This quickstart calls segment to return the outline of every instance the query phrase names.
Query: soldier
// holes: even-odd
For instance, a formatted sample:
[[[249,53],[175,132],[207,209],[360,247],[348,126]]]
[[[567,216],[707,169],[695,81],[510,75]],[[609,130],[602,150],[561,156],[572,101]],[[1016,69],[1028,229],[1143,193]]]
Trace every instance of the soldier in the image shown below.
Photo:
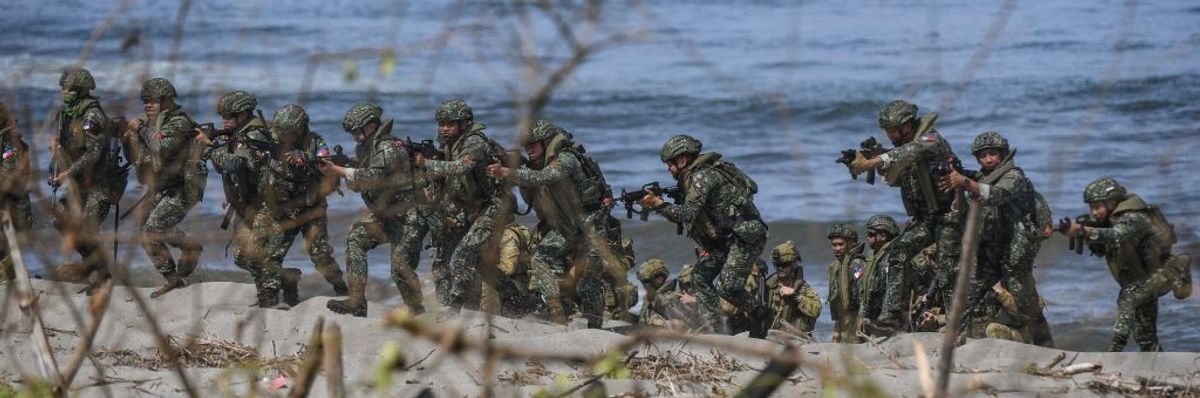
[[[611,192],[598,165],[574,140],[570,133],[544,120],[538,120],[526,135],[525,148],[529,156],[528,168],[509,169],[498,163],[488,166],[488,174],[496,178],[507,179],[528,192],[539,219],[538,227],[541,238],[535,250],[532,262],[534,283],[545,299],[550,317],[554,321],[565,324],[571,311],[571,303],[562,297],[560,282],[568,273],[578,279],[569,280],[576,286],[575,295],[590,328],[600,328],[603,319],[604,307],[602,273],[607,262],[620,269],[620,258],[612,249],[612,242],[620,242],[619,222],[610,224]],[[582,266],[582,271],[571,269]]]
[[[911,262],[929,244],[936,243],[938,261],[935,284],[945,302],[950,302],[961,249],[962,212],[951,210],[956,194],[937,190],[938,173],[956,159],[950,145],[933,127],[939,115],[935,113],[917,116],[918,106],[897,99],[885,105],[880,112],[878,123],[896,147],[879,156],[868,159],[859,152],[850,166],[853,175],[877,169],[882,172],[890,186],[899,186],[905,210],[912,220],[892,245],[892,255],[897,264],[912,267]]]
[[[857,232],[852,224],[840,223],[832,226],[827,236],[836,259],[829,267],[829,288],[827,301],[829,305],[831,318],[834,323],[833,341],[853,343],[858,342],[856,331],[859,303],[858,292],[859,279],[864,271],[865,263],[862,251],[864,247],[858,241]]]
[[[1173,227],[1167,222],[1160,209],[1147,203],[1137,195],[1130,193],[1112,177],[1103,177],[1088,184],[1083,193],[1084,202],[1089,205],[1093,227],[1071,221],[1066,236],[1082,236],[1094,246],[1093,251],[1105,255],[1111,273],[1121,288],[1118,296],[1117,315],[1110,351],[1122,351],[1132,336],[1142,351],[1162,351],[1157,335],[1158,297],[1173,289],[1176,299],[1186,299],[1191,293],[1190,256],[1183,254],[1173,255],[1170,248],[1176,241]]]
[[[980,202],[980,243],[977,263],[967,297],[968,307],[980,302],[992,285],[1002,280],[1004,286],[1015,298],[1019,310],[1017,320],[1029,330],[1027,334],[1035,345],[1053,347],[1053,341],[1048,324],[1038,303],[1039,297],[1033,272],[1033,265],[1044,234],[1038,211],[1037,195],[1033,185],[1014,161],[1016,150],[1010,150],[1007,140],[998,132],[990,131],[981,134],[974,139],[972,150],[982,169],[974,180],[952,169],[941,183],[943,191],[963,189]]]
[[[776,246],[772,251],[771,257],[776,271],[766,279],[768,302],[774,314],[771,328],[799,335],[810,335],[822,310],[822,304],[818,293],[805,281],[801,264],[802,259],[793,242],[789,240]]]
[[[303,108],[293,103],[278,109],[273,118],[270,134],[279,141],[277,145],[261,144],[255,151],[263,152],[261,164],[255,166],[260,170],[259,184],[262,201],[261,208],[252,225],[255,246],[263,252],[254,261],[260,279],[258,283],[258,307],[269,308],[278,306],[281,287],[284,302],[292,306],[299,302],[298,293],[294,287],[300,275],[299,269],[282,269],[282,263],[297,234],[303,234],[307,248],[316,268],[327,278],[342,279],[341,271],[333,258],[327,230],[326,196],[334,189],[336,178],[329,179],[320,171],[321,158],[330,153],[323,137],[309,130],[309,116]]]
[[[495,226],[495,222],[505,206],[501,206],[506,194],[497,181],[487,176],[485,166],[492,161],[503,159],[504,149],[485,135],[486,124],[474,122],[472,109],[462,99],[451,99],[439,105],[435,114],[446,160],[427,159],[419,154],[415,157],[417,166],[426,168],[431,177],[444,178],[443,187],[445,199],[453,204],[456,211],[443,213],[448,217],[455,217],[458,210],[466,217],[454,221],[453,227],[466,231],[461,235],[455,234],[444,237],[443,248],[454,248],[438,255],[450,258],[446,273],[450,287],[445,300],[449,311],[456,311],[465,305],[469,308],[477,308],[480,303],[480,279],[483,247],[490,242]]]
[[[757,183],[731,163],[722,159],[719,153],[701,153],[702,143],[689,135],[678,135],[667,140],[661,150],[661,158],[684,192],[684,200],[679,204],[668,204],[658,195],[648,190],[641,203],[646,209],[653,209],[672,222],[685,224],[689,227],[688,235],[702,248],[692,285],[708,328],[717,333],[726,333],[729,329],[719,307],[719,299],[723,298],[758,322],[751,330],[751,337],[761,338],[765,336],[771,320],[770,311],[760,298],[745,290],[744,284],[763,249],[767,236],[766,226],[753,202],[753,195],[757,193]]]
[[[860,284],[859,331],[872,336],[887,336],[900,332],[907,331],[909,320],[909,306],[912,290],[908,268],[896,263],[890,255],[893,241],[900,231],[893,217],[881,214],[870,217],[865,226],[871,252],[866,257],[866,264]]]
[[[118,202],[124,191],[128,175],[127,170],[119,166],[120,151],[112,132],[113,126],[102,109],[98,98],[90,94],[96,86],[92,76],[88,70],[81,67],[70,67],[63,71],[59,83],[64,103],[58,116],[59,127],[58,135],[52,148],[52,172],[48,183],[55,191],[65,183],[68,189],[52,210],[55,226],[73,245],[82,258],[77,267],[73,264],[60,268],[57,272],[82,279],[94,273],[96,277],[84,291],[90,294],[110,277],[108,266],[100,250],[99,234],[100,226],[107,216],[110,207]]]
[[[659,259],[651,259],[639,266],[636,274],[645,289],[645,300],[640,312],[638,322],[645,325],[662,326],[666,324],[665,311],[660,307],[667,297],[678,289],[678,279],[669,279],[670,275],[665,263]]]
[[[334,312],[364,317],[368,314],[365,293],[367,278],[367,251],[383,243],[391,244],[391,276],[405,303],[414,315],[424,313],[423,298],[420,282],[415,272],[419,262],[422,240],[428,229],[427,221],[416,205],[425,199],[423,190],[427,185],[424,175],[413,168],[411,159],[401,142],[391,135],[393,120],[381,121],[383,109],[375,104],[356,104],[345,114],[342,125],[344,130],[353,136],[357,144],[355,164],[343,167],[327,160],[319,165],[326,173],[345,178],[352,190],[360,192],[369,212],[363,219],[355,223],[348,235],[346,264],[349,275],[350,298],[343,300],[330,300],[326,306]]]
[[[602,278],[602,286],[604,294],[605,312],[605,318],[627,321],[632,323],[636,321],[636,314],[631,313],[630,309],[638,304],[638,294],[637,287],[627,282],[628,273],[632,269],[636,256],[632,240],[624,237],[620,242],[614,242],[611,250],[615,253],[620,260],[616,267],[610,267],[614,272],[604,273],[609,277]],[[619,227],[619,220],[611,218],[617,221]]]
[[[0,203],[0,219],[10,219],[16,232],[23,234],[32,228],[32,216],[29,195],[29,185],[31,174],[28,152],[29,148],[18,131],[16,121],[4,103],[0,102]],[[15,277],[13,269],[14,265],[10,254],[5,232],[0,229],[0,239],[6,239],[0,245],[0,284]]]
[[[509,317],[521,317],[540,310],[541,297],[531,289],[531,280],[530,269],[537,238],[529,228],[514,222],[509,224],[503,231],[500,243],[498,261],[496,265],[497,277],[495,296],[485,297],[483,308],[485,312],[498,314]]]

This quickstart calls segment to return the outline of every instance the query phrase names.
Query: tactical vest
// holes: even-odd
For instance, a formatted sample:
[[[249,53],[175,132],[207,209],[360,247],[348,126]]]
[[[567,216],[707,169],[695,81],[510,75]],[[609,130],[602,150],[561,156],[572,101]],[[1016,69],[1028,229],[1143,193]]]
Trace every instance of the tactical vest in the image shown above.
[[[1110,272],[1122,288],[1128,284],[1144,280],[1153,272],[1162,266],[1165,260],[1171,255],[1170,250],[1176,239],[1173,227],[1165,218],[1158,207],[1145,203],[1138,195],[1128,194],[1126,199],[1119,203],[1111,216],[1115,224],[1120,218],[1128,213],[1139,212],[1146,215],[1149,225],[1138,226],[1139,231],[1129,239],[1105,243],[1106,257]]]
[[[82,171],[82,178],[74,179],[85,189],[95,184],[113,180],[127,175],[119,170],[120,149],[114,137],[112,124],[102,109],[98,100],[92,96],[80,100],[80,104],[76,105],[78,112],[75,117],[68,116],[65,108],[60,111],[60,126],[58,140],[60,155],[65,158],[59,160],[59,168],[64,169],[79,159],[87,151],[88,133],[96,134],[102,137],[100,156],[92,168]],[[93,110],[98,112],[102,117],[101,125],[95,127],[86,117],[87,113]]]
[[[28,163],[28,145],[18,138],[16,128],[11,125],[0,130],[0,150],[4,154],[1,160],[5,166],[0,169],[0,195],[13,196],[27,195],[28,187],[29,171],[23,169]],[[9,168],[10,160],[13,167]]]
[[[475,166],[465,175],[447,177],[446,185],[455,191],[451,196],[458,206],[470,214],[475,214],[499,195],[500,182],[486,175],[486,166]],[[469,137],[476,136],[486,141],[489,148],[487,155],[488,159],[472,159],[478,165],[485,165],[491,161],[503,161],[505,150],[503,146],[483,133],[486,127],[483,123],[475,123],[469,132],[464,134],[444,150],[449,161],[457,161],[462,155],[463,146]]]
[[[983,242],[998,244],[1011,241],[1015,233],[1028,233],[1038,222],[1037,197],[1032,184],[1024,174],[1022,170],[1014,165],[1013,158],[1015,151],[1010,151],[1005,160],[998,166],[979,179],[979,183],[991,185],[1000,180],[1007,173],[1019,173],[1020,177],[1028,187],[1030,191],[1029,195],[1011,200],[1001,205],[985,206],[981,208],[980,221],[980,237]],[[1002,221],[1020,220],[1021,225],[1004,225]]]
[[[836,260],[830,270],[830,275],[829,280],[832,285],[836,283],[839,291],[837,297],[830,297],[831,307],[835,306],[840,311],[857,309],[857,305],[854,301],[854,297],[853,292],[855,280],[853,273],[855,272],[851,267],[855,259],[862,259],[863,244],[857,244],[850,248],[842,258]],[[849,313],[843,313],[842,316],[850,316]],[[837,299],[837,303],[832,301]]]
[[[391,135],[393,120],[389,119],[381,125],[373,137],[366,143],[356,148],[356,167],[362,169],[384,169],[386,173],[384,178],[366,185],[361,185],[361,194],[365,203],[377,216],[386,217],[397,215],[418,202],[424,202],[423,196],[417,193],[420,178],[406,156],[390,160],[405,164],[384,164],[380,157],[387,151],[404,151],[397,146],[401,141]]]
[[[237,172],[222,172],[222,181],[227,202],[233,206],[239,217],[248,222],[251,221],[250,208],[261,202],[258,186],[258,174],[254,167],[247,167]],[[250,121],[233,134],[233,143],[228,144],[218,150],[233,152],[238,149],[238,143],[246,142],[252,139],[252,133],[269,136],[269,131],[266,122],[259,117],[253,117]]]
[[[574,157],[581,167],[582,181],[576,181],[572,174],[552,184],[528,190],[532,196],[532,203],[540,218],[545,220],[562,233],[569,235],[583,232],[583,220],[586,214],[602,209],[601,195],[603,179],[598,166],[590,157],[582,153],[581,148],[571,141],[571,135],[562,132],[547,142],[546,151],[541,161],[536,161],[530,165],[531,169],[540,170],[556,161],[564,154]]]
[[[285,214],[291,211],[317,206],[324,205],[325,197],[319,188],[321,180],[320,175],[315,168],[316,164],[307,164],[303,166],[293,166],[282,160],[283,152],[276,157],[271,157],[266,163],[266,167],[262,169],[260,177],[261,190],[263,202],[273,211],[277,214]],[[315,156],[316,152],[326,144],[323,138],[315,132],[308,131],[294,147],[308,156]]]
[[[951,158],[944,156],[939,156],[932,159],[919,160],[908,169],[888,181],[889,185],[901,187],[901,196],[906,212],[909,216],[932,215],[944,214],[950,210],[954,199],[954,193],[944,193],[937,189],[937,179],[933,174],[931,167],[934,163],[946,164]],[[935,113],[921,116],[919,125],[914,134],[914,140],[930,134],[937,134],[934,124],[939,116]],[[941,145],[949,146],[938,134],[938,139],[943,141]]]
[[[723,161],[719,153],[707,153],[699,156],[683,171],[682,186],[684,197],[695,184],[694,177],[705,171],[711,171],[721,179],[723,183],[717,184],[718,197],[699,212],[696,218],[688,227],[688,236],[696,240],[705,246],[716,246],[729,241],[735,225],[740,222],[762,219],[753,201],[753,196],[759,190],[756,182],[730,162]]]

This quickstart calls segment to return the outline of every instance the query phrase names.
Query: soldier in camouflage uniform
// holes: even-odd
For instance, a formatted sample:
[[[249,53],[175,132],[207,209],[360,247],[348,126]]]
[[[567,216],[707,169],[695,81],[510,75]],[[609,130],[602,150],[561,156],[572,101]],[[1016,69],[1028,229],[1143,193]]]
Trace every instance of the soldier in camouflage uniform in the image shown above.
[[[1160,209],[1147,203],[1136,194],[1128,193],[1124,187],[1111,177],[1104,177],[1090,183],[1084,190],[1083,199],[1090,206],[1091,221],[1100,225],[1094,227],[1072,222],[1065,235],[1072,236],[1083,235],[1094,252],[1105,255],[1111,273],[1121,288],[1118,296],[1117,315],[1110,351],[1123,351],[1131,336],[1143,351],[1162,351],[1157,335],[1158,297],[1173,290],[1176,298],[1183,299],[1191,295],[1190,256],[1183,254],[1173,255],[1170,248],[1176,241],[1173,227],[1167,222]]]
[[[767,278],[766,282],[768,301],[774,315],[771,328],[799,335],[810,335],[822,310],[821,299],[816,291],[805,281],[801,264],[802,259],[794,243],[790,240],[776,246],[772,251],[771,257],[776,271]]]
[[[531,289],[531,264],[536,241],[536,237],[529,228],[514,222],[504,229],[500,240],[498,261],[496,265],[497,275],[495,294],[484,298],[483,307],[484,312],[499,314],[508,317],[521,317],[540,310],[541,297]]]
[[[961,250],[962,212],[952,209],[957,194],[938,190],[938,172],[956,159],[950,145],[935,129],[934,125],[938,117],[936,113],[917,116],[918,106],[898,100],[886,104],[880,112],[878,123],[896,147],[881,156],[868,159],[859,152],[850,166],[852,173],[857,174],[877,169],[883,174],[889,186],[899,186],[905,209],[911,220],[892,245],[892,255],[897,264],[912,268],[911,261],[927,246],[936,242],[938,262],[935,284],[945,302],[950,302]]]
[[[481,266],[484,248],[492,239],[496,220],[507,206],[501,206],[507,195],[496,180],[486,175],[486,164],[504,159],[503,149],[485,134],[486,124],[474,122],[472,109],[462,99],[451,99],[439,105],[434,115],[446,160],[425,159],[420,153],[415,157],[417,167],[424,167],[430,177],[444,179],[441,183],[445,201],[451,202],[454,208],[443,208],[444,218],[455,218],[455,225],[450,227],[465,230],[461,235],[456,233],[443,236],[438,256],[450,259],[445,271],[434,270],[435,274],[443,272],[450,285],[444,301],[450,311],[456,311],[465,305],[477,309],[481,301]],[[465,217],[457,218],[459,210]]]
[[[291,306],[299,302],[299,298],[292,282],[300,276],[298,270],[290,269],[284,274],[283,261],[298,233],[303,235],[307,248],[316,268],[328,279],[334,277],[342,279],[341,271],[333,258],[327,230],[326,196],[335,188],[336,179],[326,177],[320,169],[321,158],[330,154],[324,138],[309,130],[309,116],[301,106],[290,104],[278,109],[273,118],[270,133],[278,142],[277,147],[265,146],[254,150],[266,153],[254,157],[262,161],[254,165],[259,171],[261,207],[252,224],[255,247],[262,249],[253,268],[258,276],[258,306],[268,308],[278,306],[280,289],[283,288],[283,301]]]
[[[892,217],[883,214],[873,216],[867,220],[865,227],[871,252],[866,255],[864,272],[860,280],[859,331],[872,336],[886,336],[908,330],[910,297],[912,292],[909,269],[895,262],[891,255],[892,242],[899,232],[898,225]]]
[[[112,133],[113,127],[100,105],[99,99],[91,95],[96,83],[89,71],[79,66],[65,69],[59,80],[64,103],[58,116],[58,135],[52,148],[53,173],[47,183],[56,189],[66,183],[68,192],[61,196],[52,213],[55,218],[55,227],[70,241],[74,241],[74,249],[82,256],[77,268],[72,266],[60,267],[58,273],[85,279],[94,272],[97,276],[85,291],[91,293],[109,278],[109,270],[102,254],[99,240],[101,223],[106,219],[110,206],[116,203],[124,193],[128,172],[119,166],[120,149]]]
[[[639,314],[638,322],[645,325],[662,326],[666,324],[666,320],[663,309],[658,307],[668,298],[667,296],[677,291],[678,279],[669,279],[670,275],[665,263],[659,259],[651,259],[640,265],[636,273],[645,290],[645,301]]]
[[[973,142],[972,153],[980,163],[981,170],[974,180],[953,169],[942,181],[943,191],[963,189],[980,202],[980,243],[977,261],[967,297],[968,307],[977,304],[995,283],[1002,280],[1004,286],[1015,298],[1019,310],[1017,320],[1029,330],[1027,334],[1035,345],[1053,347],[1053,341],[1048,324],[1038,303],[1039,297],[1033,272],[1033,265],[1044,234],[1038,215],[1037,195],[1033,185],[1014,161],[1015,150],[1010,150],[1007,140],[999,133],[993,131],[980,134]]]
[[[834,323],[833,342],[858,343],[857,331],[859,304],[859,280],[865,268],[866,263],[863,254],[864,246],[858,242],[858,236],[854,226],[848,223],[840,223],[832,226],[827,236],[836,259],[829,267],[829,288],[827,300],[830,310],[831,319]]]
[[[630,309],[638,304],[637,287],[627,281],[628,273],[632,270],[636,255],[632,240],[624,237],[620,242],[614,242],[612,249],[620,260],[616,267],[611,267],[615,272],[606,273],[608,277],[602,278],[602,284],[605,307],[605,318],[610,319],[622,320],[629,322],[636,322],[636,314],[631,313]],[[619,227],[619,220],[611,218],[617,221]],[[626,282],[620,284],[622,280]]]
[[[659,196],[649,191],[640,203],[646,208],[655,210],[671,222],[688,225],[688,235],[702,248],[692,284],[708,328],[717,333],[726,333],[729,329],[719,307],[719,299],[723,298],[758,322],[751,330],[751,337],[765,337],[771,320],[770,311],[760,298],[745,289],[745,283],[754,264],[760,256],[767,238],[767,230],[753,201],[753,195],[757,193],[757,184],[733,164],[722,159],[719,153],[701,153],[702,143],[689,135],[678,135],[667,140],[661,151],[661,159],[683,190],[684,198],[680,204],[668,204]]]
[[[545,300],[551,320],[565,324],[572,311],[572,303],[564,298],[560,284],[567,275],[574,276],[575,296],[581,312],[588,321],[589,327],[600,328],[603,318],[604,306],[602,274],[606,265],[601,262],[609,262],[620,269],[620,258],[612,249],[612,242],[620,242],[619,221],[614,227],[610,220],[611,192],[598,166],[573,139],[570,133],[544,120],[537,120],[526,136],[525,148],[529,156],[528,168],[511,169],[495,163],[488,167],[489,175],[511,181],[526,191],[538,216],[541,239],[535,249],[532,261],[533,282]]]
[[[383,108],[373,104],[356,104],[346,113],[342,123],[344,130],[353,136],[357,144],[355,161],[348,167],[342,167],[331,162],[322,163],[321,168],[328,174],[344,177],[352,190],[360,192],[370,213],[354,224],[348,235],[346,264],[349,275],[350,298],[344,300],[332,300],[326,305],[331,311],[366,317],[367,251],[381,244],[391,244],[391,276],[407,306],[415,316],[425,311],[421,286],[415,271],[418,265],[422,239],[428,230],[427,220],[417,207],[418,201],[424,201],[425,176],[414,169],[411,158],[400,141],[391,135],[393,120],[382,121]]]
[[[29,148],[18,131],[16,121],[4,103],[0,102],[0,203],[0,219],[11,220],[16,231],[22,235],[32,228],[32,216],[29,195],[29,185],[31,174],[28,152]],[[15,275],[5,233],[0,230],[0,239],[4,239],[0,244],[0,283],[13,279]]]

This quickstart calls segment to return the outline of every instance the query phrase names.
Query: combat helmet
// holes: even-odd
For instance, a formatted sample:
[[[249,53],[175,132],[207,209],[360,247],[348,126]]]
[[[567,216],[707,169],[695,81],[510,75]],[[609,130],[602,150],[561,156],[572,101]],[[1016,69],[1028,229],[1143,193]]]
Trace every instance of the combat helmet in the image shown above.
[[[95,89],[96,85],[93,76],[86,68],[74,66],[64,69],[60,77],[59,86],[64,88],[69,87],[81,88],[89,90]]]
[[[998,149],[1004,152],[1009,152],[1009,145],[1007,139],[997,132],[993,131],[989,131],[979,134],[973,141],[971,149],[971,153],[976,156],[985,149]]]
[[[524,143],[532,143],[547,140],[552,138],[563,130],[546,120],[537,120],[534,124],[527,135]]]
[[[307,127],[310,120],[308,114],[301,106],[294,104],[288,104],[279,109],[274,115],[271,130],[277,133],[303,133]]]
[[[660,152],[661,159],[664,163],[672,160],[681,155],[694,155],[699,153],[702,148],[702,142],[695,138],[689,135],[684,134],[672,137],[665,142]]]
[[[1083,193],[1083,198],[1085,203],[1091,203],[1108,200],[1123,200],[1127,193],[1126,189],[1111,177],[1103,177],[1094,181],[1087,185]]]
[[[345,115],[342,122],[343,129],[347,132],[352,132],[363,127],[372,121],[378,121],[382,117],[383,109],[378,105],[367,103],[360,103],[351,107]]]
[[[657,276],[669,276],[669,272],[664,261],[659,259],[652,259],[643,263],[638,269],[637,274],[638,279],[643,283],[647,283],[654,280]]]
[[[857,231],[853,225],[848,223],[838,223],[831,227],[827,236],[828,239],[841,238],[850,241],[857,241],[858,239]]]
[[[435,120],[438,122],[449,122],[473,120],[473,112],[470,106],[462,99],[450,99],[440,104],[437,108],[435,114]]]
[[[881,215],[875,215],[869,218],[865,226],[868,231],[881,231],[888,234],[891,237],[896,237],[899,233],[899,229],[896,221],[891,216],[879,214]]]
[[[174,98],[178,96],[175,88],[171,82],[164,78],[155,77],[145,81],[142,87],[140,95],[142,102],[160,98]]]
[[[790,240],[788,240],[774,247],[771,253],[771,256],[773,263],[778,264],[790,263],[801,260],[800,256],[794,242]]]
[[[880,110],[878,124],[880,128],[887,129],[903,125],[912,121],[916,118],[918,110],[918,106],[902,100],[895,100],[888,103]]]
[[[218,114],[224,119],[233,119],[236,114],[253,111],[257,106],[256,98],[248,92],[238,90],[226,93],[218,100],[217,107]]]

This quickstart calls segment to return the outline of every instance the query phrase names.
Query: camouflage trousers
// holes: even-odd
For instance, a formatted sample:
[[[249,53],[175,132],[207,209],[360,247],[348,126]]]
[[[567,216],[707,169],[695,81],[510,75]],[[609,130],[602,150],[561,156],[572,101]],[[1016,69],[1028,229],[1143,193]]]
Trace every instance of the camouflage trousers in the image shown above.
[[[601,267],[599,255],[589,242],[581,236],[569,240],[557,230],[551,230],[544,233],[541,239],[534,248],[531,263],[533,284],[546,303],[560,303],[564,313],[569,316],[577,309],[588,320],[589,326],[598,327],[602,321],[604,312],[603,286],[601,280]]]
[[[899,332],[910,330],[910,305],[915,287],[913,268],[898,259],[889,258],[879,260],[879,265],[887,264],[886,270],[881,269],[876,271],[882,273],[883,295],[879,310],[869,308],[865,310],[871,315],[875,315],[875,319],[869,319],[873,324],[881,329]],[[896,252],[894,248],[884,252],[878,255],[889,256]]]
[[[81,257],[80,269],[85,277],[94,271],[101,279],[108,279],[109,272],[100,250],[101,242],[99,241],[101,225],[108,215],[112,204],[112,196],[106,188],[100,187],[84,190],[71,187],[59,199],[56,210],[51,213],[55,218],[54,227],[63,234],[65,240],[72,241],[74,249]]]
[[[282,284],[282,264],[298,233],[304,237],[306,250],[309,254],[315,268],[332,284],[343,279],[342,272],[333,257],[333,248],[329,241],[326,210],[323,205],[308,208],[286,211],[280,213],[263,210],[258,212],[252,225],[253,233],[253,246],[250,257],[252,261],[249,270],[257,286],[267,292],[278,292]]]
[[[186,258],[189,251],[197,254],[202,248],[202,243],[189,237],[182,229],[178,227],[189,210],[199,202],[192,200],[187,200],[182,191],[165,191],[154,193],[143,206],[145,210],[141,224],[140,237],[141,244],[152,264],[165,278],[185,277],[194,270],[196,258]],[[170,251],[171,247],[180,249],[184,252],[177,267]]]
[[[746,282],[755,263],[760,257],[767,239],[766,225],[759,221],[745,221],[734,225],[732,236],[719,247],[703,247],[704,252],[693,269],[691,285],[707,327],[717,333],[727,333],[730,329],[726,323],[725,314],[720,305],[720,299],[724,299],[740,311],[747,314],[757,314],[764,305],[757,297],[746,289]]]
[[[412,308],[422,308],[422,293],[420,281],[415,271],[419,263],[422,241],[429,228],[425,215],[418,208],[411,208],[396,216],[382,219],[369,216],[353,225],[347,239],[347,253],[346,266],[350,285],[366,283],[368,276],[367,252],[383,244],[390,244],[390,261],[391,279],[397,287],[405,304]]]
[[[1033,264],[1040,247],[1041,240],[1031,226],[1020,225],[1008,240],[982,241],[979,248],[976,265],[971,278],[966,302],[968,307],[979,305],[995,283],[1000,282],[1013,296],[1018,312],[1015,316],[1016,324],[1027,330],[1024,334],[1030,338],[1033,344],[1049,347],[1053,347],[1053,341],[1048,324],[1043,312],[1033,272]],[[980,312],[968,311],[964,315],[971,318]]]
[[[0,211],[3,217],[12,220],[14,229],[19,234],[29,231],[32,227],[32,214],[30,201],[27,193],[23,195],[16,195],[0,194]],[[0,228],[0,247],[0,281],[12,280],[15,276],[13,268],[14,264],[10,254],[6,233]]]
[[[474,219],[469,221],[464,234],[455,242],[445,241],[454,246],[449,265],[443,272],[448,272],[450,284],[447,300],[450,308],[456,310],[465,306],[469,309],[479,309],[481,302],[481,286],[483,252],[491,241],[496,230],[495,222],[501,207],[497,201],[493,201],[485,206]]]
[[[1158,304],[1157,296],[1152,300],[1140,303],[1132,303],[1131,297],[1141,296],[1141,290],[1155,288],[1144,284],[1137,283],[1124,286],[1118,294],[1118,309],[1114,327],[1114,334],[1109,351],[1116,352],[1123,351],[1130,337],[1134,338],[1141,351],[1146,352],[1157,352],[1163,350],[1157,335],[1157,326]]]
[[[435,293],[440,304],[444,307],[451,306],[451,292],[453,283],[449,265],[456,245],[463,237],[466,231],[464,227],[466,225],[465,218],[453,217],[456,221],[452,223],[448,220],[452,217],[445,210],[431,206],[420,206],[418,211],[425,216],[426,223],[429,227],[430,242],[431,270],[434,280]],[[464,220],[460,223],[456,220]]]
[[[530,289],[529,274],[518,274],[510,276],[497,272],[494,288],[498,304],[496,313],[502,316],[513,318],[518,318],[541,311],[543,306],[542,298],[536,292]]]
[[[945,214],[914,217],[908,226],[892,241],[890,251],[895,264],[915,271],[917,267],[914,260],[929,244],[936,244],[937,261],[933,283],[937,285],[944,303],[952,302],[954,284],[956,280],[961,249],[962,226],[961,213],[952,211]]]

